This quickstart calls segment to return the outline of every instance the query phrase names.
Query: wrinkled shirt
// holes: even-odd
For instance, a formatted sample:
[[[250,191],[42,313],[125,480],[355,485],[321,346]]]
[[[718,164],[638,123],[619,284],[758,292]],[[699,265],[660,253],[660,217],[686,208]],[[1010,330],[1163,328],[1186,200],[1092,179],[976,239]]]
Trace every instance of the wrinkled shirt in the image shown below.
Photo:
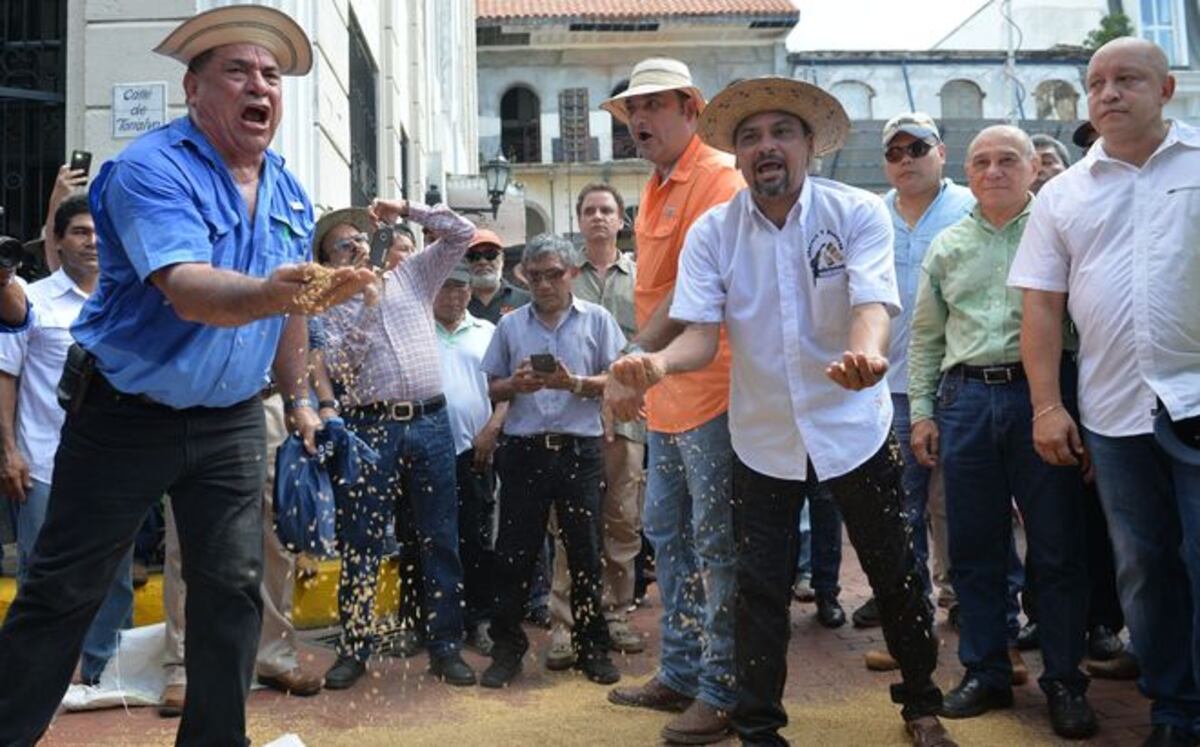
[[[468,312],[453,331],[449,331],[439,323],[437,327],[440,360],[451,430],[457,455],[473,448],[474,438],[483,428],[492,413],[487,377],[482,368],[482,362],[496,328],[490,321],[475,318]]]

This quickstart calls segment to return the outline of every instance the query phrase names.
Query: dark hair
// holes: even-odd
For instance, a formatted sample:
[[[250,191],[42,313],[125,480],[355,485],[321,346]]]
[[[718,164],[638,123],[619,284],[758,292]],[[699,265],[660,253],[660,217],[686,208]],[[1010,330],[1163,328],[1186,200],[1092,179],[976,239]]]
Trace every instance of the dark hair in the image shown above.
[[[68,197],[60,203],[55,213],[53,231],[56,238],[60,239],[64,237],[72,219],[81,214],[90,214],[90,207],[87,195],[81,194]]]
[[[1031,135],[1031,140],[1035,150],[1044,150],[1048,148],[1053,149],[1064,166],[1069,166],[1071,163],[1068,150],[1064,144],[1055,138],[1047,134],[1041,133]]]
[[[199,74],[205,66],[211,59],[215,55],[216,47],[204,51],[192,58],[188,63],[187,72],[194,74]]]
[[[415,235],[410,225],[406,222],[396,222],[393,226],[394,231],[401,233],[407,236],[414,246],[416,245],[416,240]]]
[[[581,215],[583,202],[588,195],[598,192],[606,192],[612,195],[617,205],[618,211],[624,221],[625,204],[622,195],[618,192],[616,188],[609,184],[597,182],[593,182],[586,185],[582,188],[578,196],[576,204],[576,217]]]

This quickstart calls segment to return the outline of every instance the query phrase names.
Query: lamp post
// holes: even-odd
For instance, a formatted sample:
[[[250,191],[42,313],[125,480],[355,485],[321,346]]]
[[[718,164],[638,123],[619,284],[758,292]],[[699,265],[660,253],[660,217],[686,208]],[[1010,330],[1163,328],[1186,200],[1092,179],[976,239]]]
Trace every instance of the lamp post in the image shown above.
[[[501,153],[497,153],[496,157],[485,164],[483,169],[488,195],[492,209],[493,220],[497,219],[499,206],[505,194],[511,179],[511,166]]]

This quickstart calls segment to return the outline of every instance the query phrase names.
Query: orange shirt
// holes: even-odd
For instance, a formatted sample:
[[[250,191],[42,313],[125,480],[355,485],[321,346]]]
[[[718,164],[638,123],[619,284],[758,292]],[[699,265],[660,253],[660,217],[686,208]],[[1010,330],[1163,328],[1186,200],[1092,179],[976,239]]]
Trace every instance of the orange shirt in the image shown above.
[[[679,259],[687,233],[694,221],[711,207],[727,202],[746,185],[729,156],[704,144],[695,135],[664,183],[657,171],[644,188],[635,225],[638,270],[635,287],[635,310],[639,328],[643,326],[674,287]],[[668,377],[647,392],[646,401],[649,430],[665,433],[678,433],[693,429],[724,413],[729,405],[730,357],[725,331],[722,326],[720,346],[715,361],[698,371]]]

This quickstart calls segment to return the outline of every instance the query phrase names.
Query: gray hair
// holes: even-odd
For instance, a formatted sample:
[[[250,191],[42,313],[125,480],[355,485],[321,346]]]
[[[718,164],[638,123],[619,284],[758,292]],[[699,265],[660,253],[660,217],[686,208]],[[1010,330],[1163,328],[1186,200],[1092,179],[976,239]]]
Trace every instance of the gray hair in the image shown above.
[[[568,240],[549,233],[544,233],[536,236],[528,241],[522,252],[521,261],[524,266],[546,255],[556,255],[566,269],[575,266],[577,261],[577,254],[574,245]]]
[[[1041,150],[1052,149],[1056,154],[1064,166],[1069,166],[1071,162],[1067,148],[1063,143],[1049,135],[1042,133],[1037,133],[1030,138],[1036,150]]]
[[[972,139],[967,149],[967,159],[970,159],[979,142],[986,137],[996,135],[1006,136],[1018,142],[1023,158],[1032,159],[1036,156],[1034,145],[1028,134],[1024,130],[1012,125],[1000,124],[986,127]]]

